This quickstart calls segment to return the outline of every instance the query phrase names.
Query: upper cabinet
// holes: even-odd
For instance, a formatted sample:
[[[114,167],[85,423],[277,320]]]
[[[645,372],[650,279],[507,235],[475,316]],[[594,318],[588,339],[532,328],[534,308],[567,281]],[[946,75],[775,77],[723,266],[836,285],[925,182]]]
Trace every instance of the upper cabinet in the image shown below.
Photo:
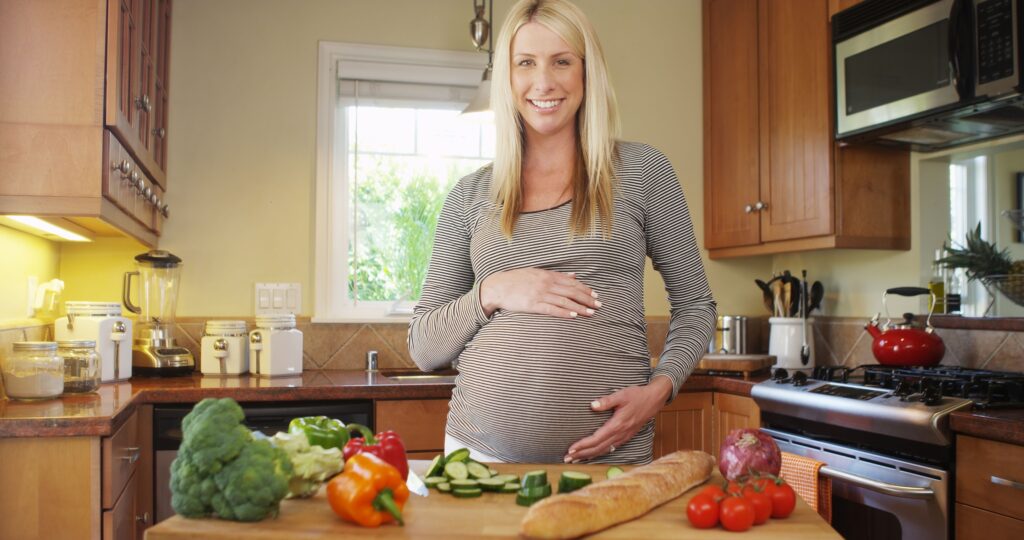
[[[165,203],[168,77],[171,0],[70,0],[62,2],[41,2],[30,0],[5,0],[0,3],[0,129],[0,214],[18,213],[65,217],[100,235],[126,233],[149,245],[155,245],[170,207]]]
[[[703,18],[704,42],[705,245],[712,259],[826,248],[910,249],[909,198],[909,152],[877,147],[839,147],[834,140],[829,14],[844,6],[833,0],[704,0]]]

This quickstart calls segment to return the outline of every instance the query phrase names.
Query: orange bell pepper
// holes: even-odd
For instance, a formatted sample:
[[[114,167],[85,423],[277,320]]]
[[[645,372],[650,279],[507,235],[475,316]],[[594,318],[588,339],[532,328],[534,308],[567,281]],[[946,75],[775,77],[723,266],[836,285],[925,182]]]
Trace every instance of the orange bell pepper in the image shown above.
[[[328,501],[333,511],[341,518],[365,527],[375,527],[395,520],[400,525],[404,525],[401,511],[409,495],[409,491],[398,470],[375,455],[363,453],[352,456],[347,460],[342,473],[330,481],[327,487]]]

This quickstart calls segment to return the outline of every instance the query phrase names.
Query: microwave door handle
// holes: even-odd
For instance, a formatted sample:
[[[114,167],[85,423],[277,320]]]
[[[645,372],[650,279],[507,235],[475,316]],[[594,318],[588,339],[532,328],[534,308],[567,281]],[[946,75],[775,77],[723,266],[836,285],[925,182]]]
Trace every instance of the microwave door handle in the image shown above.
[[[961,98],[964,97],[961,91],[961,80],[959,50],[959,24],[961,4],[962,0],[953,0],[950,11],[948,29],[948,55],[953,86],[957,91]]]
[[[857,486],[888,495],[902,498],[919,499],[929,499],[934,498],[935,494],[934,489],[899,485],[879,481],[867,478],[827,466],[822,466],[819,470],[819,474],[832,478],[848,482]]]

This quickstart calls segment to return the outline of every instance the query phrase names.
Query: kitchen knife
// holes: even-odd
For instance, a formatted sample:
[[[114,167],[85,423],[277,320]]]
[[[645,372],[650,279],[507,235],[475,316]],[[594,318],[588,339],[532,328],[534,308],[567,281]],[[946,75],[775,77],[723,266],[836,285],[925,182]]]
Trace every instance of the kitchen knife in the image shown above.
[[[413,471],[409,471],[407,479],[407,486],[410,492],[420,496],[425,497],[429,495],[429,490],[421,479]]]

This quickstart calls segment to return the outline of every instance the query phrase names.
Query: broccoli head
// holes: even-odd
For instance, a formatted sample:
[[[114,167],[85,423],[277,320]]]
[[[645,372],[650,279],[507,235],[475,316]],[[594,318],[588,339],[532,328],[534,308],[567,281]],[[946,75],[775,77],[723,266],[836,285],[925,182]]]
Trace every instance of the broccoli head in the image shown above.
[[[241,521],[257,521],[269,516],[276,516],[280,501],[288,492],[288,481],[292,474],[292,465],[286,453],[265,440],[256,440],[246,446],[238,457],[213,476],[218,490],[211,501],[214,510],[219,517]]]
[[[240,406],[230,398],[216,399],[208,398],[199,402],[183,420],[182,424],[183,434],[183,441],[179,449],[179,456],[185,455],[192,463],[197,472],[205,476],[219,471],[224,465],[237,457],[242,450],[252,439],[251,433],[242,423],[244,415]]]
[[[171,476],[172,506],[177,514],[193,518],[209,516],[213,510],[211,502],[218,489],[212,476],[205,476],[199,472],[190,459],[180,455],[171,463]]]

